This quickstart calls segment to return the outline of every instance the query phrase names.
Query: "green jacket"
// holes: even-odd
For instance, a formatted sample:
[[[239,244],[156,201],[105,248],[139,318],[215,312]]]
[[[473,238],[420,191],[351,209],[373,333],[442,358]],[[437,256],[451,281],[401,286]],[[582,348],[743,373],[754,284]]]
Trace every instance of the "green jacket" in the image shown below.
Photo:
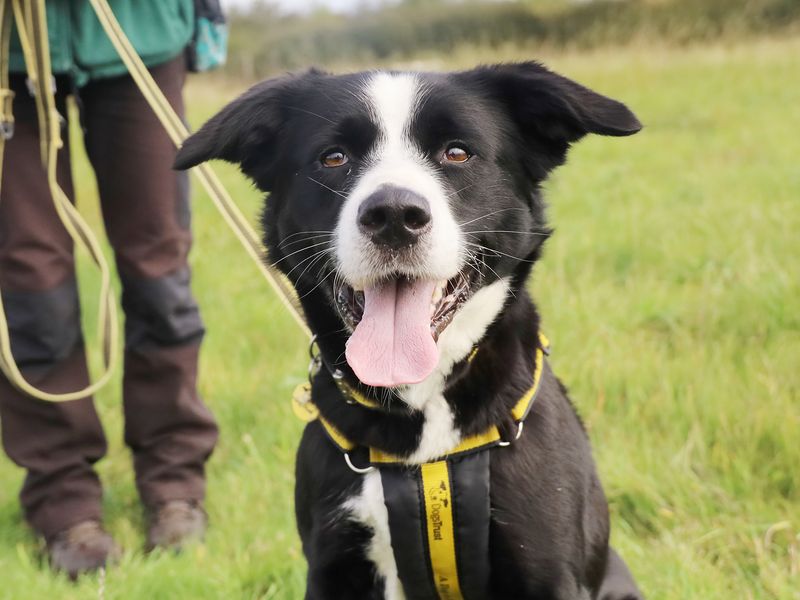
[[[96,16],[88,0],[46,0],[46,6],[51,58],[53,72],[59,74],[71,74],[77,85],[83,85],[89,80],[121,75],[127,72]],[[109,0],[109,4],[131,42],[147,66],[154,66],[174,58],[185,49],[194,32],[194,0]],[[15,72],[25,72],[24,61],[16,30],[11,40],[10,71]]]

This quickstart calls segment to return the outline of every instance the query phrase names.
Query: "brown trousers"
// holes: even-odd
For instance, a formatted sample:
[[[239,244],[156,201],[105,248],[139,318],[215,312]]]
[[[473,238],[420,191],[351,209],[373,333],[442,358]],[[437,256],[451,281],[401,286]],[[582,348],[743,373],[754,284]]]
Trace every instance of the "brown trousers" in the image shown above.
[[[187,177],[170,169],[176,151],[130,77],[94,81],[79,90],[78,98],[87,152],[97,180],[106,232],[114,250],[123,289],[122,302],[126,317],[123,389],[126,442],[133,452],[137,486],[145,506],[175,499],[201,500],[205,494],[204,466],[216,443],[217,429],[212,416],[198,396],[196,386],[198,351],[205,330],[191,292],[187,256],[191,245]],[[14,356],[29,381],[50,392],[65,392],[86,386],[88,377],[80,320],[72,241],[55,213],[41,162],[35,108],[22,76],[12,76],[16,133],[6,146],[0,202],[0,287],[8,318]],[[106,440],[91,398],[62,403],[47,403],[23,396],[0,375],[0,423],[4,448],[11,459],[28,471],[20,496],[27,520],[35,530],[47,537],[82,520],[101,518],[101,487],[93,466],[106,453]],[[183,114],[182,87],[187,73],[183,56],[150,70],[178,114]],[[73,198],[68,142],[59,155],[58,174],[61,187]],[[65,118],[70,83],[68,79],[58,80],[57,106]]]

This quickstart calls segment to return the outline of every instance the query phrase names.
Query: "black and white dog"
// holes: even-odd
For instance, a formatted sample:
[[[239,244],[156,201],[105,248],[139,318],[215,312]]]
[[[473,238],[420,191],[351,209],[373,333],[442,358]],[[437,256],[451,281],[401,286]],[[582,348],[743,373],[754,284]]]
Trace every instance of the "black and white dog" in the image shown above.
[[[495,425],[513,438],[509,409],[531,384],[540,320],[525,284],[548,234],[541,186],[551,170],[563,163],[570,145],[588,133],[616,136],[634,135],[642,126],[628,108],[532,62],[483,67],[456,73],[371,72],[335,76],[315,70],[262,82],[231,103],[184,143],[175,165],[182,170],[214,158],[236,163],[268,196],[262,222],[270,258],[295,285],[326,365],[313,380],[313,398],[322,415],[351,441],[402,457],[411,466],[445,455],[465,438]],[[547,370],[521,437],[509,447],[491,450],[490,585],[481,597],[501,599],[633,599],[642,598],[624,563],[610,547],[608,510],[586,435],[561,383]],[[380,473],[359,474],[350,469],[316,420],[305,429],[297,459],[296,505],[298,526],[309,565],[307,598],[355,599],[419,597],[401,582],[392,549]],[[347,382],[387,410],[370,410],[345,402],[331,374],[338,368]]]

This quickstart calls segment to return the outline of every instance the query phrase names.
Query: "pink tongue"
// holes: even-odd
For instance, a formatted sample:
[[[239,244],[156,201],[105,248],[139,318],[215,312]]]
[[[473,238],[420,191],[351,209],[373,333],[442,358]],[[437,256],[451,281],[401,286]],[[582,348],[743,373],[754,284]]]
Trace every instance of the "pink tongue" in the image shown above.
[[[420,382],[432,372],[438,362],[439,352],[430,330],[431,300],[435,285],[433,281],[420,281],[394,280],[378,286],[364,289],[365,305],[363,316],[347,343],[346,354],[347,361],[360,380],[367,385],[387,387]]]

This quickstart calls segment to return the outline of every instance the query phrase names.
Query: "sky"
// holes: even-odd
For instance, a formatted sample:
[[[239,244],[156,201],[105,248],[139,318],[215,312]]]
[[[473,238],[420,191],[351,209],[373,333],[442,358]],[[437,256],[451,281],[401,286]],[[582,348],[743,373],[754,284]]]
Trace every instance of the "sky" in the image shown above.
[[[381,0],[269,0],[269,4],[275,4],[287,12],[304,12],[316,6],[323,6],[333,11],[340,12],[347,12],[359,6],[381,3]],[[245,7],[254,3],[254,0],[222,0],[223,7]]]

